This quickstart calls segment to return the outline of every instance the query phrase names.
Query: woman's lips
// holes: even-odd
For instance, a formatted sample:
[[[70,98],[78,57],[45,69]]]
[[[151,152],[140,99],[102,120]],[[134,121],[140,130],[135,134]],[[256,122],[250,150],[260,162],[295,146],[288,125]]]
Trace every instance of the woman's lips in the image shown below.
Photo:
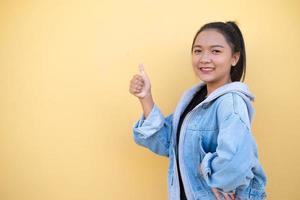
[[[214,69],[215,68],[207,67],[200,67],[199,70],[204,73],[209,73],[213,71]]]

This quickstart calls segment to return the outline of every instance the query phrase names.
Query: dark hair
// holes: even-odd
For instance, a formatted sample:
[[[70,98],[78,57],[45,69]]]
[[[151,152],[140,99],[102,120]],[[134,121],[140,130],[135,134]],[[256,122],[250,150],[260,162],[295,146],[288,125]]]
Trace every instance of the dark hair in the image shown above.
[[[192,43],[191,52],[193,52],[193,47],[197,37],[202,31],[209,29],[213,29],[217,31],[223,35],[230,46],[232,51],[232,53],[240,52],[240,56],[236,66],[232,67],[231,68],[230,74],[231,78],[231,81],[240,81],[240,80],[244,81],[245,76],[246,72],[246,56],[244,40],[241,32],[239,28],[236,23],[232,21],[229,21],[225,23],[223,22],[216,22],[208,23],[204,25],[199,29],[194,38]]]

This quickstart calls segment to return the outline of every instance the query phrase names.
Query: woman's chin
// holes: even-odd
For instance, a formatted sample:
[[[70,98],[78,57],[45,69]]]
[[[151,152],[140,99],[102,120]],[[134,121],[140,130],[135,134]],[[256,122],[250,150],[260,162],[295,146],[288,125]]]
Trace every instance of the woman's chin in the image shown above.
[[[203,82],[206,83],[213,82],[214,79],[210,77],[203,76],[199,75],[196,76]]]

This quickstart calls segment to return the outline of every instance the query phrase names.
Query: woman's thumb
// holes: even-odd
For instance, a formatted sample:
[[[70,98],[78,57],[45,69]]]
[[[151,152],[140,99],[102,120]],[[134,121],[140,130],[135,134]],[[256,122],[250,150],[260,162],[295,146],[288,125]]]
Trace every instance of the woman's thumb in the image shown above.
[[[140,64],[139,67],[140,75],[146,79],[149,80],[149,78],[144,68],[144,64]]]
[[[144,64],[140,64],[139,67],[140,74],[143,78],[146,84],[146,85],[150,85],[150,80],[144,68]]]
[[[140,64],[139,67],[140,74],[143,75],[145,74],[144,65],[145,64]]]

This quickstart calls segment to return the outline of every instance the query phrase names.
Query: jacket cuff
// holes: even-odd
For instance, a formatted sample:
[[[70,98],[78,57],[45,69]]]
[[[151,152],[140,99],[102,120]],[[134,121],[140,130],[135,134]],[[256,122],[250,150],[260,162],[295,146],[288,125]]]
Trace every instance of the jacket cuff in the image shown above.
[[[158,131],[163,127],[165,118],[157,106],[154,103],[154,105],[146,119],[143,114],[141,116],[139,120],[134,124],[133,128],[134,132],[140,133],[142,138],[147,138],[151,136]]]
[[[200,166],[201,174],[204,178],[206,181],[207,183],[209,178],[209,177],[211,174],[211,161],[213,158],[217,156],[216,152],[214,153],[208,152],[204,157],[202,161]]]
[[[204,157],[202,161],[200,166],[201,174],[204,178],[206,182],[209,182],[209,179],[212,173],[211,164],[212,159],[214,159],[217,155],[217,154],[215,151],[214,153],[208,152]],[[224,192],[224,190],[219,188],[215,188],[219,193],[226,194],[234,194],[235,192],[235,190]]]

